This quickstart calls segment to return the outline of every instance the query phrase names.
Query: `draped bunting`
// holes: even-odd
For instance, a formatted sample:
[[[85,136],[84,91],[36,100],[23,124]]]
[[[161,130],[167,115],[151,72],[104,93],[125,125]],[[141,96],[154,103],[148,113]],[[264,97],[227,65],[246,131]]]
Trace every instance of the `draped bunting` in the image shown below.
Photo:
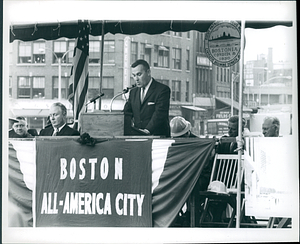
[[[178,139],[168,148],[167,158],[163,163],[163,170],[160,176],[158,185],[154,188],[153,193],[152,205],[153,209],[152,211],[153,217],[154,227],[168,227],[173,221],[193,189],[199,177],[201,177],[201,173],[209,161],[209,157],[215,144],[213,139],[184,139],[186,140]],[[155,150],[153,150],[153,154],[155,154]]]
[[[34,151],[32,147],[30,147],[34,142],[29,142],[29,148],[28,146],[28,142],[24,142],[12,141],[12,143],[9,143],[9,169],[8,173],[9,177],[8,193],[9,199],[9,206],[7,214],[8,213],[9,227],[33,227],[32,202],[32,193],[31,186],[34,181],[33,176],[33,157],[26,157],[31,161],[26,167],[26,162],[22,162],[23,169],[25,165],[25,169],[21,170],[21,164],[17,156],[24,156],[23,152],[22,147],[17,147],[21,144],[23,144],[23,149],[29,149],[29,154],[33,155]],[[25,181],[26,178],[26,182],[31,182],[26,184]],[[15,148],[17,148],[17,152]]]
[[[27,166],[32,172],[25,171],[25,173],[20,171],[12,178],[10,178],[9,185],[15,181],[19,182],[23,177],[27,178],[27,186],[32,186],[37,189],[36,201],[37,218],[40,218],[42,200],[45,192],[49,189],[58,189],[52,192],[77,192],[69,189],[77,186],[86,187],[84,191],[90,189],[95,189],[100,186],[101,191],[106,192],[115,192],[115,190],[126,192],[126,183],[120,185],[120,182],[111,179],[107,185],[103,179],[101,184],[95,179],[95,184],[91,181],[78,180],[81,168],[77,165],[77,172],[73,181],[69,179],[65,181],[58,180],[61,171],[58,158],[66,158],[69,164],[72,157],[76,162],[80,158],[86,158],[85,168],[89,165],[88,158],[101,158],[104,154],[108,159],[117,154],[119,158],[124,156],[123,161],[124,177],[130,175],[130,181],[127,183],[134,187],[139,187],[145,183],[149,188],[149,192],[151,195],[151,180],[147,181],[145,174],[152,178],[152,206],[147,206],[146,210],[152,212],[152,216],[146,217],[151,221],[150,225],[156,227],[168,227],[174,219],[191,192],[208,161],[208,158],[214,146],[214,139],[178,139],[174,140],[168,139],[150,139],[146,141],[121,139],[107,140],[98,143],[93,147],[87,146],[66,138],[58,138],[55,140],[46,140],[38,137],[36,141],[31,141],[31,143],[36,143],[37,152],[34,151],[34,147],[27,153],[36,154],[37,162],[37,183],[35,187],[34,177],[26,177],[26,175],[35,175],[35,157],[28,157],[32,159],[31,166]],[[111,222],[103,224],[99,223],[95,226],[145,226],[140,222],[130,222],[126,221],[122,223],[114,218]],[[67,214],[56,216],[51,213],[51,225],[62,226],[67,226],[65,218]],[[73,220],[80,216],[78,221],[72,221],[70,226],[92,226],[90,221],[86,222],[82,220],[88,217],[79,214],[77,217],[72,216]],[[151,164],[147,167],[146,161],[147,157],[151,158],[152,166],[152,174],[151,171]],[[70,166],[68,163],[68,176],[70,179]],[[32,192],[27,188],[23,184],[24,191]],[[96,173],[99,174],[99,170],[95,164]],[[24,164],[23,160],[19,160],[19,164]],[[90,175],[90,171],[86,170],[86,175]],[[47,223],[40,219],[38,223]],[[24,194],[19,191],[14,194]],[[26,142],[19,141],[18,143],[21,144]],[[22,150],[19,145],[17,150]],[[53,202],[52,204],[49,209],[53,208]]]

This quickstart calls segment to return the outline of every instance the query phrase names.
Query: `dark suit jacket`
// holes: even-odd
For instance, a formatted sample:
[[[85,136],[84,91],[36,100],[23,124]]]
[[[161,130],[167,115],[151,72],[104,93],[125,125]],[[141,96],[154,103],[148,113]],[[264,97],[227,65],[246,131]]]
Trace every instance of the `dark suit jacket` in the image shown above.
[[[170,137],[169,113],[170,99],[170,88],[163,84],[158,82],[153,79],[151,84],[144,99],[143,104],[141,104],[140,99],[141,88],[132,89],[130,92],[129,98],[127,102],[124,107],[124,113],[133,113],[134,125],[136,128],[147,129],[151,135],[156,135]]]
[[[78,131],[72,128],[67,125],[65,125],[59,132],[57,135],[58,136],[78,136],[81,134]],[[45,128],[41,130],[39,136],[52,136],[54,130],[52,126],[48,126],[50,127],[45,127]]]

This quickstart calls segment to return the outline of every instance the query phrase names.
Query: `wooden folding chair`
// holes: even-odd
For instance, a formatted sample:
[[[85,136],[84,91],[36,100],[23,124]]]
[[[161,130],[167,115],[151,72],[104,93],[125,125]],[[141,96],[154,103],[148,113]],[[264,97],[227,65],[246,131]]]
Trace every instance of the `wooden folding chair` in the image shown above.
[[[238,160],[238,155],[234,154],[216,154],[214,159],[210,182],[216,181],[220,181],[224,183],[227,188],[227,194],[218,193],[214,192],[206,191],[201,191],[200,194],[201,196],[205,197],[205,199],[202,211],[199,222],[200,226],[218,226],[220,227],[224,225],[228,227],[232,226],[235,217],[236,209],[237,180]],[[215,221],[213,215],[209,210],[209,208],[213,202],[222,203],[225,207],[228,203],[233,209],[229,222],[223,222]],[[241,180],[243,177],[243,170],[241,170],[242,174]],[[243,165],[243,159],[242,162]]]

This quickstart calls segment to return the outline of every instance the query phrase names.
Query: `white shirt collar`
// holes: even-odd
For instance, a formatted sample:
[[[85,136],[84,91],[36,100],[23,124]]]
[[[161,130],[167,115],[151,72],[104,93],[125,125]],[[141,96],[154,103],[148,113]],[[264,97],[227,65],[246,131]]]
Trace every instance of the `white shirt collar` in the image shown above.
[[[153,79],[152,80],[152,76],[149,82],[145,87],[144,92],[144,94],[145,96],[151,84]]]
[[[58,132],[62,130],[61,129],[67,124],[65,123],[61,126],[57,128],[55,128],[54,129],[55,132],[55,129],[58,129]]]

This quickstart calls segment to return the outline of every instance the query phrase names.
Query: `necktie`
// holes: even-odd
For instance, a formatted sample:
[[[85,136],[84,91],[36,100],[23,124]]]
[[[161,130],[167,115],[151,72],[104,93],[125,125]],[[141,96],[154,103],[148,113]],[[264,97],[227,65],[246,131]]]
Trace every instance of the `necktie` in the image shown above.
[[[142,104],[145,96],[145,88],[141,88],[141,102]]]
[[[57,136],[57,135],[59,131],[56,127],[54,130],[54,132],[52,136]]]

